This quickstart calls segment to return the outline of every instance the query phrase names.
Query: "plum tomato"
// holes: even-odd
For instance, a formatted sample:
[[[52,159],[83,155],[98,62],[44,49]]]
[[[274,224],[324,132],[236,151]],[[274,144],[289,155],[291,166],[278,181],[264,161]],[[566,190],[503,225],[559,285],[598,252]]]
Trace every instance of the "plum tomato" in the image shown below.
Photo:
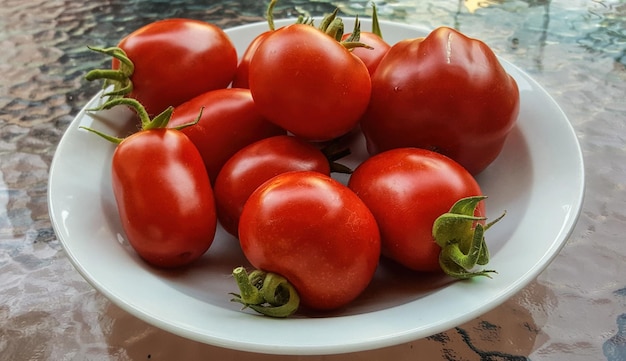
[[[242,148],[254,142],[267,137],[285,134],[285,130],[266,120],[259,112],[248,89],[226,88],[206,92],[176,107],[169,123],[169,127],[176,127],[194,120],[202,108],[202,114],[198,123],[193,126],[180,130],[188,136],[198,149],[203,158],[210,180],[214,183],[221,168],[234,154]]]
[[[395,148],[378,154],[367,159],[355,169],[349,180],[348,186],[358,195],[374,214],[381,232],[382,254],[408,268],[416,271],[441,272],[439,261],[441,248],[433,239],[433,226],[436,219],[447,212],[459,199],[475,196],[482,196],[481,188],[471,174],[455,161],[438,153],[423,149],[413,148]],[[480,217],[485,215],[484,202],[479,202],[473,215]]]
[[[297,136],[307,140],[322,141],[333,139],[347,133],[355,128],[369,101],[371,89],[370,77],[367,68],[363,62],[335,39],[311,25],[299,24],[290,24],[274,31],[264,39],[254,53],[249,68],[249,85],[253,98],[261,113],[269,120]]]
[[[309,143],[296,137],[285,135],[280,135],[263,139],[244,147],[229,159],[218,174],[214,187],[218,219],[225,230],[234,236],[238,236],[238,227],[240,214],[246,201],[253,191],[263,183],[276,175],[290,171],[301,171],[308,170],[330,175],[330,166],[328,160],[322,151]]]
[[[380,237],[376,220],[365,204],[349,188],[328,176],[317,172],[305,171],[294,171],[277,175],[264,183],[254,191],[244,206],[239,225],[239,232],[241,247],[248,261],[257,269],[282,276],[297,290],[302,304],[312,310],[331,310],[345,306],[361,294],[373,278],[380,256]]]
[[[360,42],[367,45],[369,47],[356,47],[352,49],[352,53],[360,59],[361,59],[366,66],[371,77],[382,59],[391,47],[388,43],[379,36],[371,32],[361,32],[360,34]],[[344,40],[350,37],[351,33],[343,35]]]
[[[105,103],[105,109],[117,105],[128,105],[138,110],[143,129],[123,139],[111,137],[89,128],[84,128],[118,144],[113,154],[111,166],[112,172],[112,187],[122,226],[129,243],[139,256],[148,263],[156,267],[169,268],[186,266],[198,259],[207,251],[213,242],[216,230],[217,221],[213,191],[200,154],[188,137],[178,130],[164,127],[167,123],[173,108],[169,108],[153,119],[149,119],[143,107],[132,99],[121,98]]]
[[[116,48],[102,49],[93,49],[113,56],[112,70],[106,71],[96,70],[87,74],[87,80],[105,79],[114,84],[117,95],[124,95],[138,100],[146,109],[150,115],[156,115],[170,106],[176,106],[194,97],[211,90],[228,87],[237,69],[237,53],[233,43],[226,33],[216,25],[198,20],[179,18],[172,18],[152,22],[125,36],[118,44]]]

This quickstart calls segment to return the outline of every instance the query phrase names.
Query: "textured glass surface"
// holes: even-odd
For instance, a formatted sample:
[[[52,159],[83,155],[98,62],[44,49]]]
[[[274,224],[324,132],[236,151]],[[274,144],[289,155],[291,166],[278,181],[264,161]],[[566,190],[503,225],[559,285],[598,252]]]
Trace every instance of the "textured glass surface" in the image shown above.
[[[205,345],[170,334],[125,313],[96,291],[73,269],[53,231],[48,214],[46,192],[50,164],[61,135],[79,110],[99,89],[99,85],[86,82],[82,76],[90,69],[108,65],[108,61],[86,49],[86,45],[109,46],[134,29],[154,20],[169,17],[188,17],[213,22],[224,28],[262,20],[267,3],[257,0],[221,1],[120,1],[0,0],[0,359],[5,360],[429,360],[626,360],[625,337],[626,291],[626,3],[622,0],[499,0],[377,1],[381,19],[434,27],[446,24],[485,41],[499,54],[533,76],[556,99],[576,129],[585,157],[587,188],[582,215],[570,239],[555,261],[530,285],[496,309],[472,321],[436,335],[389,348],[343,355],[301,357],[256,355]],[[277,18],[303,13],[320,16],[338,7],[344,15],[370,15],[368,1],[280,1],[275,12]]]

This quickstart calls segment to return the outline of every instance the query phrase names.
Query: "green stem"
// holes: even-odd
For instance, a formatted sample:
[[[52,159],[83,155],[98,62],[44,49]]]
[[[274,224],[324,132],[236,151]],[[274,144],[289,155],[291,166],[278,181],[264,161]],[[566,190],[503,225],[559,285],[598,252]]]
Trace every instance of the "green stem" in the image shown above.
[[[274,31],[275,27],[273,13],[275,6],[278,1],[279,0],[271,0],[268,5],[266,12],[266,17],[267,21],[270,31]]]
[[[383,38],[382,33],[379,22],[377,13],[377,9],[375,4],[376,3],[372,2],[372,7],[373,11],[372,16],[372,33],[373,33],[378,36],[382,39]]]
[[[133,90],[133,85],[131,79],[130,79],[134,72],[134,65],[123,49],[116,47],[105,48],[93,47],[88,46],[89,49],[112,57],[118,60],[120,64],[118,69],[95,69],[90,71],[85,75],[85,79],[89,81],[98,80],[105,80],[103,87],[104,89],[113,84],[113,90],[102,95],[113,98],[122,97],[132,92]]]
[[[493,270],[486,270],[472,271],[478,265],[486,265],[489,261],[489,251],[483,234],[486,230],[502,218],[504,214],[485,226],[478,222],[485,221],[485,217],[474,216],[477,205],[487,197],[483,196],[476,196],[461,199],[454,204],[449,211],[437,218],[433,225],[433,236],[436,242],[441,248],[439,259],[440,266],[445,273],[453,277],[464,279],[480,276],[491,277],[490,273],[498,273]]]
[[[261,314],[272,317],[279,318],[285,318],[295,313],[299,307],[300,301],[299,295],[293,286],[283,277],[279,275],[256,270],[249,274],[246,271],[243,267],[238,267],[233,270],[233,275],[241,293],[239,294],[230,294],[234,296],[230,301],[241,303],[244,309],[249,308]]]

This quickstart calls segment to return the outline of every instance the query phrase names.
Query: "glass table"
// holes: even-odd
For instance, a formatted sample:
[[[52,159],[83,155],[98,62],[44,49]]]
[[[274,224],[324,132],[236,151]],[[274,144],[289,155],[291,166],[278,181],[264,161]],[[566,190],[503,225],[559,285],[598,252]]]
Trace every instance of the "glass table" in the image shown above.
[[[466,323],[428,337],[393,346],[338,355],[300,356],[258,354],[217,347],[189,340],[157,328],[120,309],[86,282],[71,264],[53,230],[48,212],[47,190],[50,165],[61,136],[82,107],[100,90],[99,84],[86,82],[83,77],[88,70],[109,65],[107,60],[87,49],[86,45],[112,45],[129,32],[158,18],[187,17],[213,22],[223,28],[264,20],[266,2],[253,0],[221,1],[95,1],[73,2],[32,0],[18,1],[2,0],[0,10],[0,68],[0,286],[0,359],[7,360],[373,360],[626,360],[626,142],[626,2],[619,0],[527,1],[515,0],[464,1],[460,0],[425,1],[411,0],[377,2],[381,19],[433,28],[445,24],[488,43],[498,55],[526,71],[554,97],[575,128],[585,158],[586,194],[580,218],[569,240],[554,261],[526,287],[498,307]],[[277,3],[275,18],[291,17],[303,13],[319,17],[338,7],[343,16],[369,15],[369,1],[307,1],[287,0]]]

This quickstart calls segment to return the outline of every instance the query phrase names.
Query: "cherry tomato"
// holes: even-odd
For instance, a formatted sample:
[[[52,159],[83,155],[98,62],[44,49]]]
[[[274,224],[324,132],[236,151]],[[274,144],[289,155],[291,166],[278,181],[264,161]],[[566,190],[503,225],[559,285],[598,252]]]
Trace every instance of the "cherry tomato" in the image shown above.
[[[250,63],[249,74],[249,84],[254,100],[262,114],[270,121],[298,136],[308,140],[322,141],[332,139],[347,133],[355,127],[368,104],[371,90],[370,78],[366,65],[334,39],[311,25],[292,24],[273,31],[258,47]]]
[[[372,154],[399,147],[419,147],[437,151],[454,159],[475,175],[485,169],[499,154],[510,131],[514,126],[519,110],[519,92],[515,80],[506,72],[491,49],[481,41],[469,38],[453,29],[443,27],[433,30],[426,38],[404,40],[393,45],[381,62],[372,77],[372,94],[369,107],[362,120],[361,126],[367,140],[368,151]]]
[[[194,120],[198,115],[199,111],[203,109],[200,120],[196,125],[182,129],[182,132],[186,134],[196,146],[200,152],[204,161],[210,179],[214,183],[221,168],[232,155],[242,148],[258,140],[268,137],[287,133],[283,129],[267,121],[264,117],[260,115],[248,89],[227,88],[210,91],[192,99],[176,107],[169,123],[169,127],[176,127]]]
[[[285,172],[270,179],[253,192],[243,208],[239,225],[240,240],[243,252],[252,265],[261,270],[281,275],[293,285],[299,294],[302,305],[311,309],[328,310],[343,307],[360,295],[370,282],[377,267],[380,254],[380,236],[374,216],[361,200],[347,187],[322,173],[306,171]]]
[[[411,269],[421,271],[440,271],[439,258],[441,247],[433,240],[433,224],[438,217],[447,212],[461,198],[482,195],[481,189],[471,174],[455,161],[438,153],[423,149],[413,148],[397,148],[372,156],[359,165],[351,176],[348,185],[364,202],[374,214],[381,232],[382,254]],[[485,216],[484,202],[480,202],[475,212],[475,216]]]
[[[123,91],[123,95],[136,99],[144,106],[150,115],[156,115],[170,106],[176,106],[196,96],[211,90],[227,87],[231,82],[237,67],[237,55],[235,47],[225,32],[216,25],[193,19],[173,18],[153,22],[136,30],[122,39],[118,45],[118,51],[108,52],[103,49],[98,50],[113,56],[112,70],[119,70],[116,76],[110,77],[114,72],[93,71],[88,74],[87,79],[115,79],[117,91],[129,86],[129,80],[132,85]],[[133,63],[131,69],[125,62]]]
[[[330,175],[330,166],[328,160],[322,151],[305,141],[291,136],[282,135],[262,139],[240,150],[228,160],[219,173],[215,183],[214,189],[218,218],[224,229],[234,236],[238,236],[238,230],[239,218],[244,205],[251,193],[263,183],[276,175],[290,171],[301,171],[308,170]]]

